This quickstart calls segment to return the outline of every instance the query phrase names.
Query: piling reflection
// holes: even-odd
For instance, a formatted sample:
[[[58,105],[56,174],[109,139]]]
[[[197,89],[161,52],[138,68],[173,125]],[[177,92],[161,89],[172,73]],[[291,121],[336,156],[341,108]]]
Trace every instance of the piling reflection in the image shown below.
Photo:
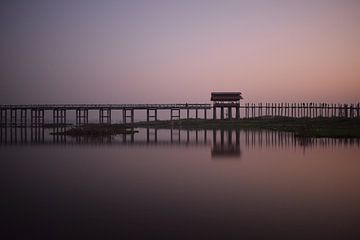
[[[65,142],[66,144],[66,136],[64,135],[60,135],[59,133],[66,131],[66,127],[61,126],[59,127],[55,127],[51,129],[53,129],[53,133],[52,138],[54,143]]]
[[[34,126],[26,127],[20,126],[22,127],[13,127],[9,126],[11,127],[2,127],[0,130],[0,144],[16,144],[37,143],[44,143],[46,138],[45,129],[42,127]]]
[[[146,139],[148,143],[152,141],[156,143],[158,138],[158,129],[156,128],[147,128],[146,131],[147,135],[146,133]]]
[[[318,147],[347,146],[356,146],[360,147],[360,138],[296,138],[292,132],[282,132],[267,130],[241,129],[191,129],[193,130],[177,128],[166,129],[150,128],[140,128],[139,133],[133,134],[126,134],[113,136],[99,137],[87,137],[81,136],[75,137],[71,137],[59,134],[67,129],[67,126],[59,127],[46,128],[39,126],[32,125],[28,126],[13,126],[1,127],[0,136],[0,145],[15,144],[115,144],[133,146],[163,146],[167,145],[180,146],[206,146],[211,147],[211,155],[214,159],[231,157],[240,158],[242,151],[246,150],[266,148],[281,148],[285,149],[294,148],[300,148],[305,149]]]
[[[294,137],[294,133],[290,132],[284,132],[268,130],[259,130],[248,129],[242,130],[243,136],[244,134],[245,146],[247,148],[260,148],[264,147],[281,148],[310,148],[321,147],[344,146],[356,146],[360,147],[360,138],[314,138],[306,137],[308,138],[300,137]]]

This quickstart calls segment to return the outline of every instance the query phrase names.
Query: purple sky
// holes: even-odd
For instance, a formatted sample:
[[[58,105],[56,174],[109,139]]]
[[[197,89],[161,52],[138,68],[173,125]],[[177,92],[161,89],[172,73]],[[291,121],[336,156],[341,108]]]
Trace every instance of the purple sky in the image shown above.
[[[199,1],[195,0],[170,1],[134,1],[25,1],[10,0],[0,5],[0,103],[167,103],[184,102],[208,102],[212,91],[242,91],[246,102],[291,101],[360,102],[360,1],[350,0],[330,1]]]

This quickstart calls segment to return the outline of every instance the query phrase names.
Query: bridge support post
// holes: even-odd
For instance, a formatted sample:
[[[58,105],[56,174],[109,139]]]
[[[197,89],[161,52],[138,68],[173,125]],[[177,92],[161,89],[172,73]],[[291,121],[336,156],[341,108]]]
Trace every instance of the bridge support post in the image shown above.
[[[76,124],[78,127],[81,123],[81,116],[80,118],[81,111],[82,110],[78,109],[76,111]]]
[[[78,109],[76,109],[76,124],[77,126],[80,125],[80,115],[79,117],[80,113],[80,110]]]
[[[180,108],[172,108],[171,107],[170,112],[171,121],[177,119],[179,120],[180,118]],[[174,114],[174,112],[177,112],[177,115]]]
[[[262,103],[258,103],[258,117],[261,117],[262,115]],[[286,113],[286,107],[285,109],[285,115]]]
[[[345,118],[348,118],[348,104],[344,104],[344,109],[345,115],[344,113]]]
[[[134,110],[133,108],[129,109],[125,108],[123,110],[123,124],[126,125],[127,123],[127,119],[130,118],[130,121],[132,125],[134,122]],[[130,112],[130,115],[128,115],[128,112]]]
[[[198,118],[198,108],[196,108],[196,121]]]
[[[17,109],[12,109],[14,108],[10,109],[10,124],[11,126],[15,126],[16,128],[17,122]]]
[[[208,109],[204,108],[204,119],[207,120],[207,110]]]
[[[239,107],[236,107],[236,119],[239,120],[240,118],[240,111]]]
[[[216,115],[216,110],[217,110],[215,106],[213,106],[213,120],[216,120],[217,116]]]
[[[220,111],[221,119],[222,120],[224,120],[224,107],[220,107],[221,113]]]
[[[112,111],[110,107],[107,111],[107,123],[110,124],[111,124],[112,120]]]
[[[99,110],[99,123],[102,124],[103,124],[104,120],[104,110],[105,109],[101,108]]]
[[[228,107],[228,119],[231,120],[232,118],[232,107]]]
[[[65,130],[66,120],[66,108],[63,109],[59,108],[55,108],[57,109],[53,109],[53,125],[54,123],[53,129],[54,133],[57,133],[62,132]],[[66,142],[66,136],[62,135],[53,135],[53,141],[60,142],[58,141]]]
[[[103,122],[103,112],[101,108],[99,110],[99,124],[102,124]]]
[[[21,109],[20,112],[21,110],[20,115],[20,125],[22,126],[26,126],[27,124],[27,109]]]
[[[157,118],[157,109],[147,109],[147,122],[148,122],[152,119],[154,119],[156,122]],[[153,115],[151,115],[151,111],[153,111]]]
[[[65,126],[66,122],[66,109],[58,109],[57,112],[57,123],[64,124]]]
[[[63,111],[57,108],[53,110],[53,124],[55,125],[62,124],[63,122]]]
[[[1,124],[2,126],[7,127],[8,116],[7,115],[8,109],[2,109],[2,113],[1,116],[2,114],[2,119]]]
[[[57,124],[55,125],[59,124],[59,115],[58,117],[59,113],[59,110],[58,109],[54,109],[53,112],[53,125]]]
[[[123,115],[122,113],[123,117],[123,124],[126,125],[126,117],[127,119],[126,113],[126,109],[123,109],[122,111]]]
[[[111,113],[111,108],[100,108],[99,111],[99,122],[100,124],[104,124],[105,122],[104,120],[106,119],[106,123],[109,124],[111,124],[111,117],[112,111]]]
[[[42,109],[40,111],[40,125],[43,126],[45,121],[45,111],[46,110]],[[44,132],[43,133],[44,135]]]
[[[43,125],[44,123],[44,110],[42,109],[37,109],[33,108],[32,110],[31,108],[31,126],[34,127],[38,127]]]
[[[30,116],[31,123],[31,127],[33,127],[37,124],[35,122],[36,116],[35,117],[36,114],[36,110],[35,109],[31,109],[31,118]]]
[[[0,127],[3,127],[4,123],[4,111],[5,109],[0,108]]]
[[[83,109],[79,108],[77,109],[76,110],[76,125],[78,126],[86,124],[88,124],[88,110],[87,108]]]
[[[134,109],[131,109],[131,122],[133,125],[134,121]],[[132,134],[132,136],[133,136],[133,135]]]

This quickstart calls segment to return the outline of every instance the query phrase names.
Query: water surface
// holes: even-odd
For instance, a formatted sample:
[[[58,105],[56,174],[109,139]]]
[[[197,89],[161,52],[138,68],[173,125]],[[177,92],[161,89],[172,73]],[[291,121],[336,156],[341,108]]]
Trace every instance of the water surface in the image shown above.
[[[47,129],[6,129],[2,129],[0,151],[2,202],[2,212],[1,217],[8,239],[34,239],[43,238],[52,239],[121,238],[125,239],[146,238],[191,239],[266,238],[285,237],[309,239],[341,239],[358,238],[360,223],[360,141],[356,139],[296,139],[289,133],[266,131],[234,130],[207,130],[189,131],[176,129],[168,130],[140,129],[139,134],[98,139],[52,137]]]

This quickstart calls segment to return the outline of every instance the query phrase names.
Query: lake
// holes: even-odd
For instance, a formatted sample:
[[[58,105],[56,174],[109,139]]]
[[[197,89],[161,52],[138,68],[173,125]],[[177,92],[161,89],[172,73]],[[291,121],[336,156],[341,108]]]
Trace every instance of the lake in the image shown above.
[[[212,130],[150,129],[142,128],[134,135],[109,137],[98,139],[51,136],[48,129],[18,129],[1,129],[0,159],[2,197],[1,212],[3,239],[107,239],[111,238],[124,239],[152,238],[163,239],[238,239],[257,238],[270,239],[283,237],[305,239],[360,239],[360,139],[297,139],[290,133],[265,130],[246,130],[238,129]]]

